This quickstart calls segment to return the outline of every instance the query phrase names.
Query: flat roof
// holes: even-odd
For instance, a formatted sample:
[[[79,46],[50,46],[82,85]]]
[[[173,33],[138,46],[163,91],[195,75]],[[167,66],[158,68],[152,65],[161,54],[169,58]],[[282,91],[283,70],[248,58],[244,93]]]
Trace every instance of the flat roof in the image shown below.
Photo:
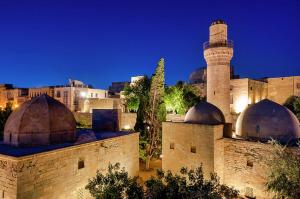
[[[96,140],[91,140],[76,142],[78,141],[76,138],[75,142],[71,143],[65,143],[55,144],[43,146],[23,147],[17,147],[9,145],[7,145],[2,142],[0,142],[0,155],[3,155],[15,157],[19,157],[31,155],[39,153],[51,151],[59,149],[61,149],[74,146],[78,146],[84,144],[93,142],[107,139],[112,138],[119,137],[131,134],[136,132],[123,131],[113,132],[97,132],[93,131],[90,129],[80,129],[82,130],[77,130],[77,138],[82,135],[87,135],[92,132],[95,134]]]

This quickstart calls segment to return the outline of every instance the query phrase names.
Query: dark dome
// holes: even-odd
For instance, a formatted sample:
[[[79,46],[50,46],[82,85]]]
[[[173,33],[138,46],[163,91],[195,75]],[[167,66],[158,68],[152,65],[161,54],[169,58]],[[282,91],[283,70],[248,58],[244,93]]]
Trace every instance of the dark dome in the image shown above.
[[[279,141],[285,142],[293,140],[300,138],[300,131],[299,122],[295,115],[289,110],[285,107],[272,101],[266,99],[250,106],[245,110],[241,114],[238,118],[236,125],[236,134],[239,136],[252,139],[262,140],[262,141],[271,139],[271,138],[275,139]]]
[[[73,115],[71,111],[63,104],[47,95],[42,95],[32,99],[28,101],[23,104],[10,115],[5,125],[4,134],[4,143],[16,146],[34,146],[47,145],[57,143],[62,143],[67,142],[74,141],[76,129],[76,123]]]
[[[207,72],[206,67],[202,68],[199,68],[192,72],[189,77],[189,82],[193,84],[202,83],[206,82],[207,78]]]
[[[184,122],[190,123],[207,124],[212,125],[223,124],[225,123],[225,119],[223,114],[221,110],[212,104],[207,102],[199,102],[199,103],[191,108],[190,108],[185,117]]]
[[[226,22],[225,21],[221,19],[218,19],[214,21],[210,24],[212,25],[219,24],[226,24]]]

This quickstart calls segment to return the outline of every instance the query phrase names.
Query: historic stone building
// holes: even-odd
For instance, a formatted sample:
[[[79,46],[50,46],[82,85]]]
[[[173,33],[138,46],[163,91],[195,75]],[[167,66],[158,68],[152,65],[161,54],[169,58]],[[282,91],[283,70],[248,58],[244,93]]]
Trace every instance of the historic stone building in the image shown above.
[[[162,166],[163,170],[170,170],[175,173],[179,172],[182,167],[195,168],[202,165],[207,178],[211,172],[216,172],[220,178],[221,182],[233,187],[239,190],[241,195],[252,198],[270,198],[273,196],[266,192],[265,184],[266,180],[267,168],[263,160],[268,157],[272,152],[272,147],[267,143],[271,139],[275,139],[283,143],[289,143],[288,149],[300,155],[300,149],[294,145],[300,138],[300,125],[298,120],[292,112],[283,106],[266,98],[268,94],[267,86],[265,82],[248,79],[241,79],[228,81],[229,73],[229,59],[232,55],[232,51],[227,48],[232,48],[231,43],[226,41],[227,36],[225,28],[227,27],[224,22],[219,20],[211,24],[210,30],[218,30],[213,35],[217,38],[223,38],[217,41],[213,40],[211,44],[205,44],[204,55],[207,56],[206,50],[209,49],[209,53],[217,52],[215,56],[210,57],[210,61],[207,72],[207,76],[216,78],[211,81],[207,81],[207,93],[211,94],[207,99],[208,102],[201,102],[190,109],[182,122],[163,122],[162,138]],[[224,113],[228,112],[231,107],[236,112],[241,112],[235,125],[235,130],[234,132]],[[286,79],[284,84],[280,84],[278,79],[271,83],[274,87],[273,92],[280,92],[280,90],[291,86],[296,89],[291,80]],[[284,95],[295,94],[295,89],[285,91]],[[235,102],[239,102],[243,101],[243,107],[235,106]],[[217,72],[227,74],[214,74]],[[227,100],[230,95],[231,101]],[[242,96],[240,100],[237,96]],[[226,97],[225,101],[222,97]],[[221,65],[220,60],[223,61]]]
[[[85,188],[89,179],[95,176],[97,171],[106,172],[109,164],[119,162],[129,173],[129,175],[138,175],[139,167],[139,154],[138,133],[121,131],[110,131],[76,130],[74,116],[66,106],[54,99],[46,95],[42,95],[26,102],[11,114],[5,126],[4,135],[4,143],[0,143],[0,194],[2,198],[6,198],[13,199],[17,198],[24,199],[45,198],[49,199],[82,198],[92,198]]]

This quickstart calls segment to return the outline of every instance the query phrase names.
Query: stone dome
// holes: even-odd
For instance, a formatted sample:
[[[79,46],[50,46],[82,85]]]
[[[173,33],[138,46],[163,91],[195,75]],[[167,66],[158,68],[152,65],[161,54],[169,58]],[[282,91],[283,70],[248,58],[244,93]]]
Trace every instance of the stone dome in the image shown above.
[[[286,142],[300,138],[300,131],[299,122],[295,115],[289,110],[285,107],[281,105],[267,99],[263,100],[250,106],[239,115],[236,125],[236,135],[246,138],[254,139],[264,141],[268,140],[272,138],[282,142]]]
[[[212,125],[223,124],[225,123],[225,119],[223,114],[221,110],[212,104],[207,102],[199,102],[199,103],[191,108],[190,108],[185,117],[184,122],[189,123],[205,124]]]
[[[47,95],[42,95],[24,103],[18,108],[12,112],[7,121],[5,125],[4,134],[4,143],[7,144],[17,146],[39,146],[53,144],[58,143],[62,143],[74,141],[75,137],[76,129],[76,123],[73,115],[71,111],[63,104]]]

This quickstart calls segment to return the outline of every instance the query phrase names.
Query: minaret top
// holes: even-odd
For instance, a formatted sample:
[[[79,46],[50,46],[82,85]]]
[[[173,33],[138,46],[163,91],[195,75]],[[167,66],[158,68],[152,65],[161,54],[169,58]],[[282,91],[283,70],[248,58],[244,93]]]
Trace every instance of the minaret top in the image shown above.
[[[215,20],[211,23],[211,27],[212,25],[221,24],[226,24],[226,22],[225,21],[221,19],[216,19],[218,20]]]

